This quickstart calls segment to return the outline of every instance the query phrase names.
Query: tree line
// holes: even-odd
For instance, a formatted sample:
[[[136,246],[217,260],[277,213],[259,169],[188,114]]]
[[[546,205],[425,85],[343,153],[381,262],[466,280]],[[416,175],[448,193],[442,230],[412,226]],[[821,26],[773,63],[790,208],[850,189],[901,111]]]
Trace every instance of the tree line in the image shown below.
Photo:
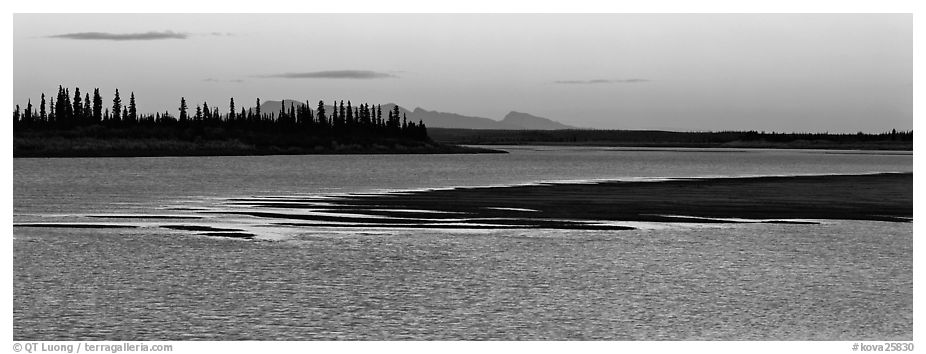
[[[430,133],[432,139],[446,143],[472,145],[495,144],[526,144],[549,143],[568,145],[606,145],[647,146],[677,146],[708,147],[740,142],[753,144],[759,146],[764,143],[799,144],[804,143],[810,147],[814,144],[849,144],[860,143],[913,144],[913,130],[901,131],[894,129],[877,133],[833,133],[827,132],[819,133],[803,132],[723,131],[680,132],[647,130],[505,130],[473,130],[467,129],[433,128]]]
[[[384,116],[381,105],[362,104],[354,105],[348,100],[328,106],[321,99],[313,110],[308,102],[297,104],[290,102],[289,108],[283,103],[279,112],[261,112],[259,97],[254,108],[236,110],[234,98],[230,98],[227,113],[220,113],[220,109],[205,102],[191,110],[184,97],[181,97],[176,116],[169,111],[150,114],[138,114],[135,94],[131,91],[128,104],[123,102],[118,89],[114,93],[112,104],[105,107],[99,89],[95,87],[92,98],[88,92],[81,96],[80,88],[75,88],[72,96],[70,90],[59,86],[57,95],[46,103],[46,95],[42,94],[38,107],[34,107],[30,98],[24,110],[17,104],[13,113],[14,130],[65,130],[90,126],[100,126],[108,128],[191,128],[195,129],[220,128],[231,131],[244,130],[255,132],[301,133],[318,137],[373,136],[419,140],[424,141],[429,140],[425,124],[421,120],[417,123],[408,121],[397,105]]]

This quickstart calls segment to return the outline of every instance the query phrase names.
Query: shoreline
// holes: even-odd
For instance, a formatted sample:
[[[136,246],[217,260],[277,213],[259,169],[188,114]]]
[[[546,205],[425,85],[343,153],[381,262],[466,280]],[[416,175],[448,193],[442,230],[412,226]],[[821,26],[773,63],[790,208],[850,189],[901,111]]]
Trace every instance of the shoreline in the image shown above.
[[[162,228],[194,232],[207,236],[223,236],[249,239],[254,237],[253,231],[208,224],[210,214],[263,219],[259,224],[306,228],[333,227],[345,229],[542,229],[620,231],[636,229],[635,223],[722,224],[776,224],[802,226],[819,224],[829,220],[846,220],[911,223],[913,218],[913,172],[895,173],[787,176],[682,178],[646,181],[602,181],[579,183],[545,183],[509,186],[444,188],[440,189],[394,191],[377,193],[326,195],[322,206],[317,196],[257,196],[228,198],[215,209],[198,210],[192,219],[206,218],[202,220],[176,220],[176,216],[154,215],[87,215],[94,221],[77,223],[14,223],[14,227],[39,228],[96,228],[127,227],[126,220],[164,219]]]
[[[552,220],[670,222],[711,222],[736,223],[735,218],[750,222],[793,220],[858,220],[900,222],[913,222],[913,172],[865,174],[745,177],[731,178],[688,178],[654,181],[609,181],[585,183],[556,183],[495,187],[468,187],[367,195],[343,196],[326,201],[335,205],[331,208],[343,211],[360,210],[375,215],[391,217],[424,216],[419,213],[394,213],[375,209],[401,209],[442,211],[450,218],[466,215],[471,218],[512,218],[537,221]],[[253,205],[274,206],[273,201],[263,200]],[[429,214],[431,219],[441,219],[440,215]]]
[[[462,185],[439,187],[431,187],[400,189],[388,189],[359,193],[346,192],[342,194],[333,194],[317,195],[311,194],[299,195],[294,197],[317,198],[321,200],[328,200],[356,196],[380,196],[394,193],[398,194],[466,189],[502,188],[559,185],[582,185],[612,183],[653,183],[677,181],[722,180],[734,179],[767,178],[814,177],[896,175],[911,174],[911,171],[881,171],[877,172],[818,173],[796,174],[770,174],[748,175],[720,176],[642,177],[629,177],[607,178],[544,180],[529,182],[504,184]],[[286,198],[286,196],[273,196],[272,198]]]
[[[685,178],[656,181],[613,181],[586,183],[538,184],[501,187],[474,187],[388,192],[380,194],[350,194],[325,197],[323,206],[318,205],[318,197],[300,196],[266,198],[259,196],[230,198],[224,203],[236,209],[201,211],[208,215],[230,215],[258,218],[271,225],[308,228],[333,227],[348,229],[392,229],[413,228],[436,229],[541,229],[619,231],[636,229],[633,222],[705,224],[778,224],[800,226],[820,224],[823,220],[847,220],[912,223],[913,213],[913,172],[854,175],[775,176],[728,178]]]
[[[650,130],[606,130],[584,129],[540,130],[510,130],[450,128],[430,127],[429,136],[436,142],[461,145],[562,146],[595,147],[658,148],[741,148],[764,149],[803,149],[909,151],[913,151],[912,130],[908,135],[874,134],[787,133],[759,133],[754,131],[704,132],[681,132]]]
[[[45,139],[38,141],[14,137],[13,158],[72,158],[105,157],[171,157],[194,156],[259,156],[282,155],[345,155],[368,154],[462,154],[507,153],[507,151],[487,148],[438,143],[422,143],[408,144],[402,141],[365,144],[340,144],[333,142],[326,145],[317,145],[309,147],[299,146],[256,146],[242,143],[236,140],[218,140],[190,141],[159,139],[91,139],[86,138],[74,139]]]
[[[803,143],[766,143],[744,142],[716,143],[677,143],[673,142],[655,143],[605,142],[569,143],[547,142],[543,141],[531,142],[444,142],[454,144],[488,146],[538,146],[561,147],[604,147],[627,148],[694,148],[741,149],[820,150],[875,151],[913,152],[913,144],[854,144],[815,142]]]

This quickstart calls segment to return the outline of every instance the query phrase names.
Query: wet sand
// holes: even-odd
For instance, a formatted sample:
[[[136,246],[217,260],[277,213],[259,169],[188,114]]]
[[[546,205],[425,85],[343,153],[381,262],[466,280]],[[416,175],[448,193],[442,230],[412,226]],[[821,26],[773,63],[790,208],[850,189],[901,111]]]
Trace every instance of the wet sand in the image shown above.
[[[620,222],[816,224],[821,220],[852,220],[898,222],[913,222],[913,173],[886,173],[882,174],[729,178],[695,178],[648,181],[545,184],[499,187],[464,188],[371,194],[358,194],[326,198],[323,206],[316,199],[301,197],[255,198],[231,198],[224,203],[235,208],[194,211],[199,214],[237,215],[263,219],[271,225],[305,228],[329,227],[359,229],[390,228],[463,229],[529,229],[630,230],[635,228]],[[243,230],[201,225],[159,225],[167,229],[188,231],[207,236],[253,239],[255,235]],[[89,223],[26,223],[13,225],[19,227],[97,228],[134,227],[127,225]],[[137,219],[174,218],[166,215],[90,215],[91,218]],[[182,216],[175,219],[199,219],[199,216]]]
[[[381,211],[375,209],[419,209],[461,213],[473,218],[513,218],[523,220],[589,220],[675,222],[737,222],[723,219],[744,219],[774,222],[791,219],[830,219],[911,222],[913,213],[913,173],[885,173],[885,174],[695,179],[684,179],[655,182],[607,182],[580,184],[550,184],[504,187],[466,188],[373,195],[349,196],[331,201],[336,209],[363,209],[364,213],[394,217],[407,217],[416,213]],[[434,219],[457,218],[459,214],[440,215],[420,213],[414,217]]]

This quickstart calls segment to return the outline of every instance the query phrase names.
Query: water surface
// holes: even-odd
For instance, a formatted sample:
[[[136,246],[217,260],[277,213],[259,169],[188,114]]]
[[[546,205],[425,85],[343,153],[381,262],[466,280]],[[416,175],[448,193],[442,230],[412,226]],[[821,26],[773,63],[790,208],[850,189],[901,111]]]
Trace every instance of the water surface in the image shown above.
[[[563,181],[647,178],[897,172],[912,172],[911,153],[757,150],[512,147],[507,155],[396,155],[43,159],[14,159],[14,223],[78,223],[136,226],[132,228],[14,228],[14,340],[351,339],[565,339],[653,340],[670,339],[778,340],[912,340],[912,223],[829,221],[816,225],[757,224],[729,225],[687,224],[640,225],[631,231],[520,229],[349,229],[336,227],[284,227],[248,217],[203,213],[227,207],[237,198],[312,197],[323,207],[326,195],[461,186],[478,186]],[[184,229],[165,229],[163,225],[190,225],[240,229],[257,236],[250,240],[206,236]]]

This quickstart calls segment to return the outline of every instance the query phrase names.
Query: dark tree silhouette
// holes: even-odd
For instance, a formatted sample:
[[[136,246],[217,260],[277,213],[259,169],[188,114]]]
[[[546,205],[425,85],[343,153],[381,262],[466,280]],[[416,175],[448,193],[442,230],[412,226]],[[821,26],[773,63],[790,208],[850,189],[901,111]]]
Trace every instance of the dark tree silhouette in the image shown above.
[[[45,106],[46,106],[45,94],[43,92],[41,96],[40,107],[39,119],[43,122],[47,120],[46,110]]]
[[[93,119],[92,108],[89,93],[85,93],[85,96],[83,102],[83,106],[84,104],[82,115],[86,123],[84,124],[92,124],[96,122]]]
[[[230,98],[229,111],[228,121],[234,121],[235,119],[235,107],[234,98]]]
[[[63,105],[65,112],[65,118],[67,116],[68,126],[73,126],[79,123],[76,118],[75,113],[71,104],[71,98],[69,89],[65,89],[63,100]]]
[[[59,86],[59,90],[58,94],[56,110],[56,118],[59,124],[65,127],[69,127],[73,125],[73,120],[72,109],[69,91]]]
[[[346,118],[346,125],[348,128],[352,128],[354,124],[353,123],[353,117],[354,119],[353,110],[351,104],[351,103],[348,99],[346,110],[347,111]]]
[[[99,89],[95,87],[94,91],[93,104],[93,123],[100,123],[102,120],[102,99],[99,93]]]
[[[382,114],[381,105],[377,105],[377,124],[379,125],[383,125],[382,118]]]
[[[393,113],[391,117],[389,127],[393,130],[399,130],[399,115],[400,111],[398,105],[393,106]]]
[[[320,100],[316,109],[316,113],[318,124],[323,126],[327,126],[328,124],[325,116],[326,112],[324,102]]]
[[[116,89],[115,92],[113,101],[112,112],[113,116],[112,116],[111,120],[117,123],[120,121],[119,115],[122,110],[122,103],[120,98],[118,89]]]
[[[79,87],[76,87],[74,96],[73,101],[73,106],[72,110],[73,114],[73,120],[75,124],[80,125],[85,123],[84,117],[82,116],[83,112],[83,106],[81,97]]]
[[[333,105],[326,107],[323,100],[319,100],[316,109],[312,109],[307,101],[298,105],[292,100],[288,108],[283,101],[279,110],[268,115],[261,111],[261,100],[257,98],[253,110],[240,107],[239,114],[233,97],[229,99],[229,112],[223,115],[217,107],[210,107],[206,101],[197,106],[195,116],[190,118],[185,97],[181,97],[178,120],[168,112],[145,114],[138,111],[136,98],[132,90],[128,104],[123,104],[119,90],[115,88],[111,107],[104,107],[99,88],[95,88],[92,96],[86,91],[82,97],[80,88],[75,88],[73,100],[68,89],[59,85],[57,96],[52,96],[46,113],[44,92],[38,108],[33,107],[30,98],[24,112],[17,104],[14,114],[14,134],[27,133],[70,138],[87,136],[93,139],[120,138],[159,139],[176,139],[190,141],[223,141],[256,146],[275,146],[287,149],[295,147],[299,151],[324,151],[358,146],[379,149],[406,144],[410,146],[433,146],[422,124],[409,123],[406,116],[399,122],[399,107],[393,107],[388,121],[383,121],[381,106],[360,103],[355,105],[352,100],[335,100]],[[100,129],[87,130],[78,128],[100,124]]]
[[[180,122],[186,122],[188,118],[187,113],[187,108],[188,110],[187,104],[184,97],[181,97],[181,101],[179,109],[179,118]]]
[[[33,116],[32,110],[33,108],[31,103],[31,99],[30,99],[27,104],[27,106],[25,112],[25,120],[28,121],[32,121],[32,114]]]
[[[205,101],[202,106],[202,116],[197,118],[197,120],[202,120],[206,121],[210,120],[212,115],[208,105]]]
[[[55,105],[54,98],[50,98],[49,106],[48,119],[47,124],[52,126],[55,122]]]
[[[134,92],[130,92],[130,101],[128,109],[128,121],[132,123],[138,122],[137,121],[137,109],[135,99]]]
[[[66,112],[64,108],[64,90],[60,85],[54,103],[53,101],[51,107],[54,107],[54,112],[52,112],[55,116],[53,122],[59,125],[65,125],[67,122],[67,118],[65,115]]]

